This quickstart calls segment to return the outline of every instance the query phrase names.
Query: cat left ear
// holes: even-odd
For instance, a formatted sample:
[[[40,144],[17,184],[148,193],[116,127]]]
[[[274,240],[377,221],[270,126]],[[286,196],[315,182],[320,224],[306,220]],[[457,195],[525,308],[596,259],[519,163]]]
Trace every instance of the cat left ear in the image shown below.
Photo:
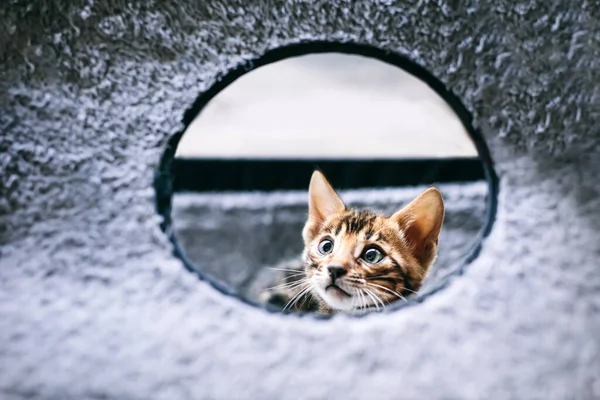
[[[303,236],[305,243],[309,243],[318,232],[324,221],[330,216],[341,211],[345,210],[345,205],[324,176],[320,171],[314,171],[309,186],[309,213],[308,220],[303,231]]]
[[[439,190],[435,188],[429,188],[422,193],[410,203],[391,217],[394,220],[398,223],[405,237],[414,249],[416,257],[421,259],[424,251],[429,253],[428,249],[433,245],[437,245],[438,238],[442,225],[444,217],[444,205],[442,196]]]

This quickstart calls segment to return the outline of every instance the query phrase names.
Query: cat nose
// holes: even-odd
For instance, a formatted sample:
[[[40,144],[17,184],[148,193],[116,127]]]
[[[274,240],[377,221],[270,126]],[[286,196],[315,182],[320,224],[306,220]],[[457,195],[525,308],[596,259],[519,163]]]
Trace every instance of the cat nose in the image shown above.
[[[344,267],[336,265],[330,265],[327,267],[329,275],[332,280],[332,284],[338,278],[346,274],[348,272],[347,271]]]

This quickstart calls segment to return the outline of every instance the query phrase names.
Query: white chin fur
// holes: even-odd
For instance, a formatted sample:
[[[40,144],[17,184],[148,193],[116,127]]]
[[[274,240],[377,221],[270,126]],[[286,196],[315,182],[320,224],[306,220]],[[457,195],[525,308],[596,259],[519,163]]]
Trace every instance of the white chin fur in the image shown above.
[[[357,303],[353,297],[348,297],[343,295],[335,294],[331,294],[321,288],[318,288],[317,291],[320,297],[326,302],[328,306],[336,310],[345,311],[353,311]]]

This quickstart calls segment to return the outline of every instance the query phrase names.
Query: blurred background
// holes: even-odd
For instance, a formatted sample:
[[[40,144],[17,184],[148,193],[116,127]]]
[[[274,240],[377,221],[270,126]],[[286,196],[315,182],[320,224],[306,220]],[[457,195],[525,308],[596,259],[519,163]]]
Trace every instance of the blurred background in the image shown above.
[[[177,150],[178,157],[227,158],[368,158],[386,159],[438,157],[477,157],[477,152],[463,126],[448,105],[423,82],[397,67],[368,57],[331,53],[324,53],[291,58],[259,68],[241,77],[216,96],[188,128]]]
[[[439,256],[423,290],[433,289],[460,266],[477,239],[484,222],[487,186],[477,151],[463,125],[445,101],[424,83],[398,67],[370,58],[354,55],[328,53],[290,58],[258,68],[242,76],[214,97],[188,127],[179,143],[173,167],[172,221],[177,239],[188,259],[200,271],[252,302],[259,302],[260,292],[276,278],[267,266],[280,265],[299,256],[303,247],[300,234],[307,213],[307,187],[313,168],[320,167],[348,205],[392,214],[432,184],[439,187],[445,198],[447,213],[440,241]]]

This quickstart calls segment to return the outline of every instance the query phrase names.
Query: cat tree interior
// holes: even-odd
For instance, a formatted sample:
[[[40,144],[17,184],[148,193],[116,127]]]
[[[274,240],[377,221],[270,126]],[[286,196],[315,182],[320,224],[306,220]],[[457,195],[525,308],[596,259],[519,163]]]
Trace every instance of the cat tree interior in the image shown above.
[[[307,206],[307,194],[304,190],[291,192],[210,194],[180,193],[174,195],[172,216],[175,235],[186,256],[202,275],[210,279],[215,279],[251,302],[258,303],[261,291],[272,285],[276,272],[267,268],[298,256],[303,247],[300,233],[306,220]],[[446,216],[440,239],[438,258],[422,288],[422,293],[434,289],[444,283],[448,275],[463,267],[470,250],[477,244],[486,213],[487,182],[481,181],[472,183],[439,185],[445,198]],[[360,208],[370,208],[390,215],[417,196],[426,186],[408,188],[351,190],[340,192],[348,205]]]

